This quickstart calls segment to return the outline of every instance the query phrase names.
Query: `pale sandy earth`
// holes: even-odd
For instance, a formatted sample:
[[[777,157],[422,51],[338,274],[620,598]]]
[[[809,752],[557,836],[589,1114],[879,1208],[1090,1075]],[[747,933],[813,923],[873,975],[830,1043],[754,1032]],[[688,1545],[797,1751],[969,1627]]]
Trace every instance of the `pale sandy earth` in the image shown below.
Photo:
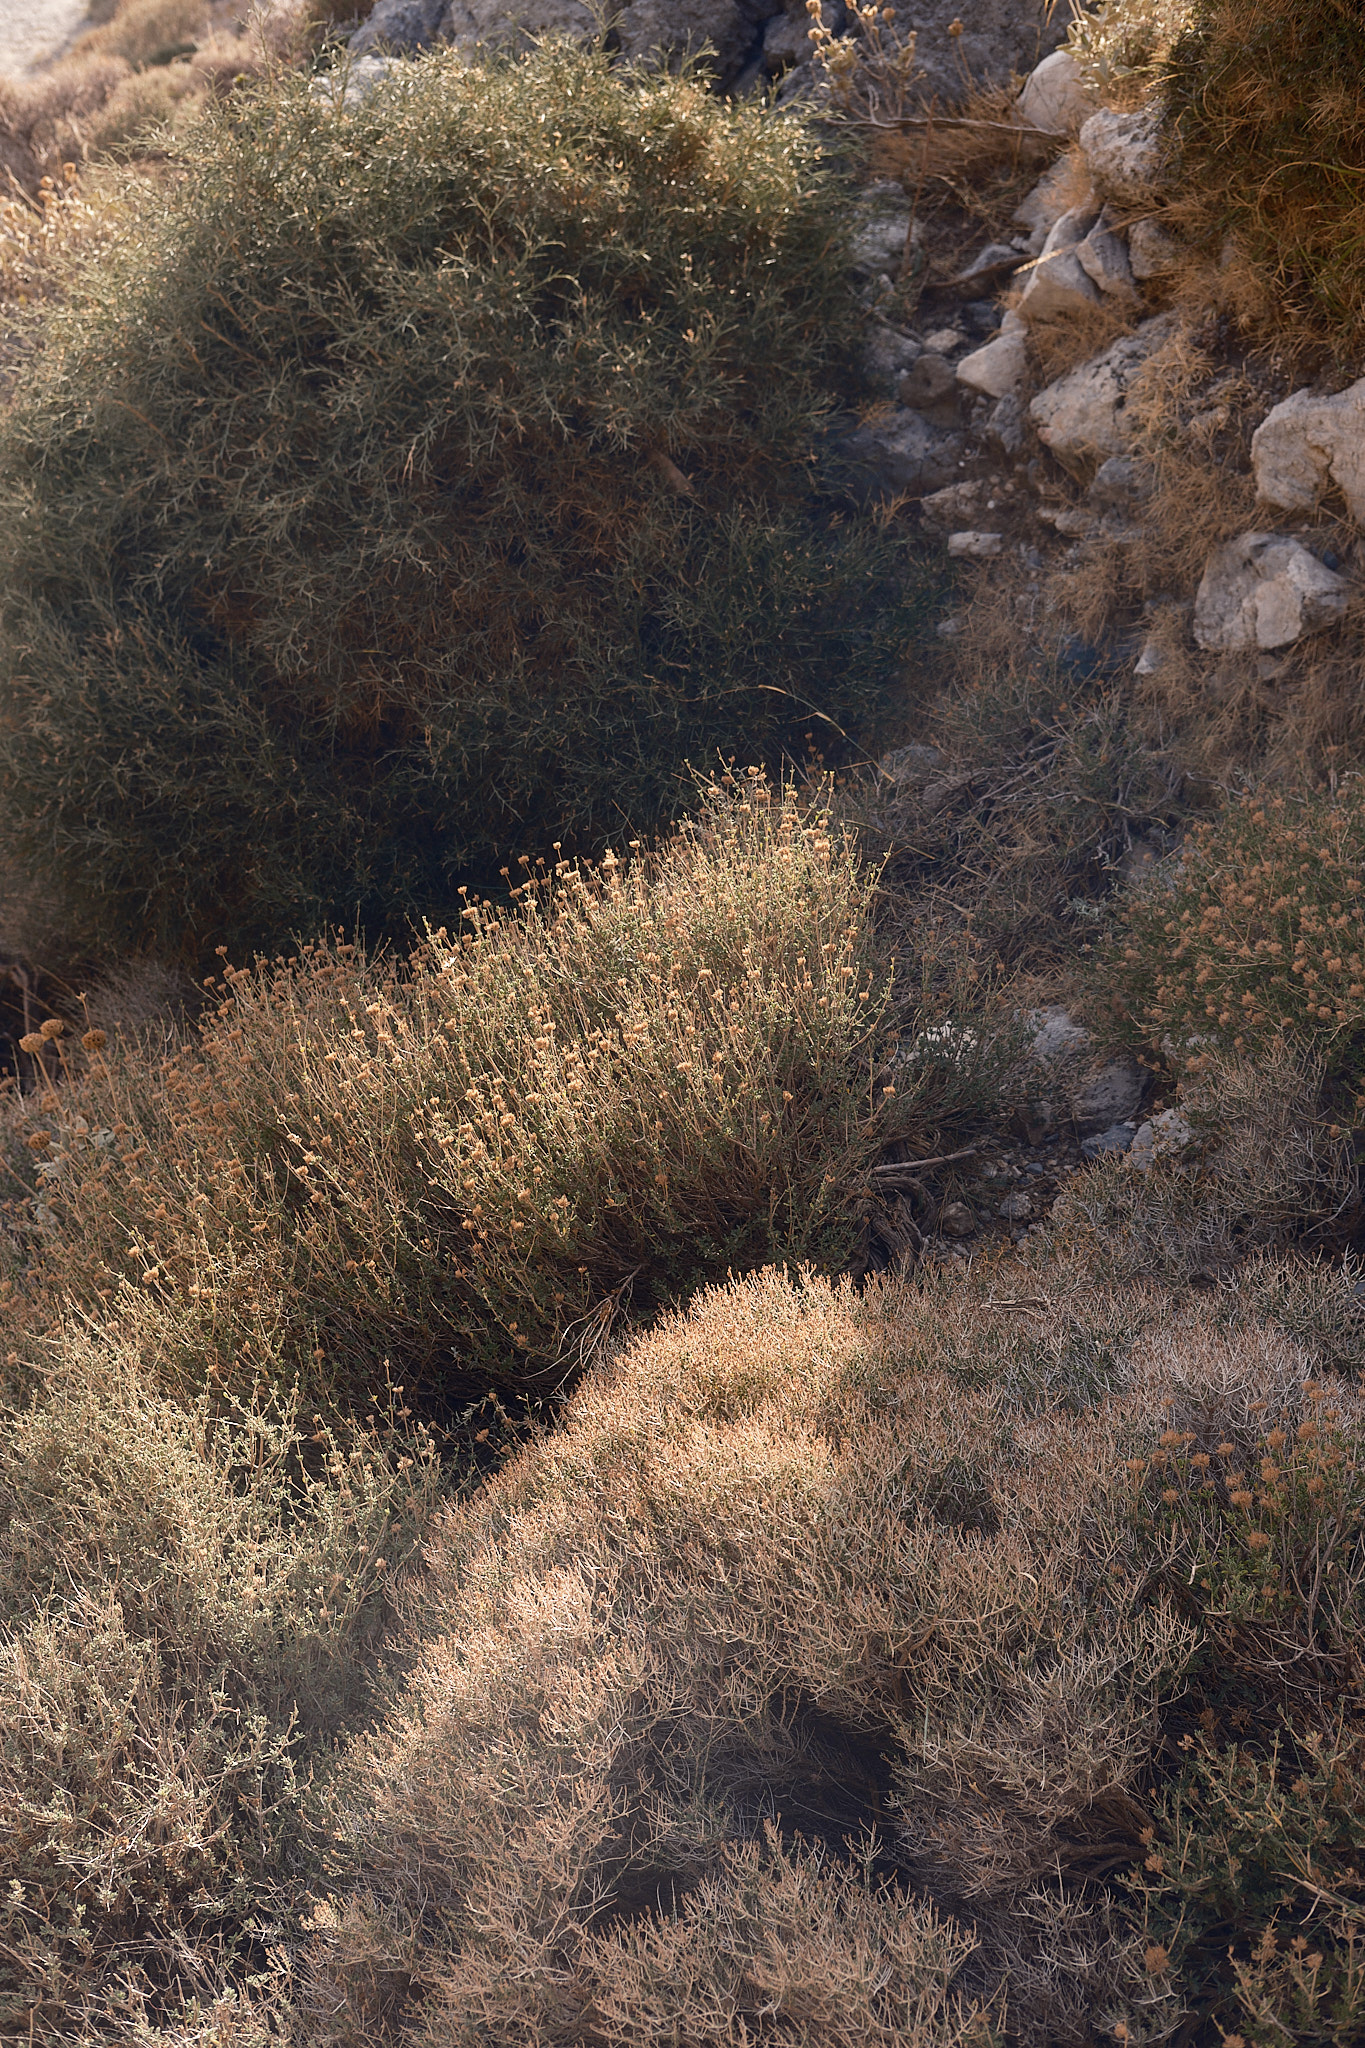
[[[86,22],[87,0],[0,0],[0,73],[21,74],[62,50]]]

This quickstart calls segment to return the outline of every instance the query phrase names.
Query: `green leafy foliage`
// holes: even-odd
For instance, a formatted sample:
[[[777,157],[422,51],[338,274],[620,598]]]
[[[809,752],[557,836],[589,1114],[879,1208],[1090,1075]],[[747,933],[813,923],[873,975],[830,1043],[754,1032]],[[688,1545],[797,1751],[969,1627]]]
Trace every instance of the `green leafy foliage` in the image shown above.
[[[4,620],[3,849],[79,935],[192,954],[268,943],[332,917],[397,932],[528,847],[597,848],[680,807],[683,763],[732,752],[771,763],[866,731],[912,632],[918,585],[887,531],[820,498],[811,456],[854,335],[839,183],[807,125],[713,99],[693,78],[615,72],[600,52],[552,46],[518,61],[431,55],[350,104],[322,82],[287,74],[205,116],[175,177],[145,196],[131,228],[74,283],[0,436],[0,613]]]

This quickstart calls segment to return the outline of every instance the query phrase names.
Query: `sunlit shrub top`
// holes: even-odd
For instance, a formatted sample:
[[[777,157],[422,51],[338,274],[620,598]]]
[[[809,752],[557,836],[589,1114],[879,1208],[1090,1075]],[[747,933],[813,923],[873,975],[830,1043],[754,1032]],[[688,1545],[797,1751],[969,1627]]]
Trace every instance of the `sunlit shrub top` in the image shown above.
[[[1194,826],[1180,856],[1120,912],[1120,931],[1104,966],[1118,1005],[1149,1038],[1188,1065],[1212,1039],[1239,1052],[1283,1035],[1324,1068],[1330,1082],[1354,1090],[1359,1084],[1365,1037],[1365,807],[1358,784],[1351,782],[1334,795],[1241,797],[1229,803],[1218,819]]]

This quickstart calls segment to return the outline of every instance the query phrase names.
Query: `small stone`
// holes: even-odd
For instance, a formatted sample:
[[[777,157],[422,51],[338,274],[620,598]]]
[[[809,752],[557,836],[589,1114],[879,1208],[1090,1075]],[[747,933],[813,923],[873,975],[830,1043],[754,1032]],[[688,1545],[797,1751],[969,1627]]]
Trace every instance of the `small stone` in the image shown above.
[[[901,403],[925,412],[956,403],[957,382],[953,368],[941,354],[926,351],[921,354],[899,383],[897,393]]]
[[[1333,623],[1346,609],[1350,589],[1345,579],[1327,568],[1296,540],[1259,532],[1246,534],[1215,549],[1208,560],[1194,604],[1194,638],[1205,651],[1233,652],[1257,649],[1266,652],[1294,644],[1303,634]]]
[[[940,1228],[945,1235],[959,1239],[974,1235],[978,1227],[978,1219],[970,1208],[963,1202],[955,1201],[945,1205],[940,1218]]]
[[[1076,247],[1077,260],[1087,275],[1102,293],[1124,299],[1132,299],[1135,295],[1134,277],[1125,243],[1101,223],[1097,223]]]
[[[1077,61],[1066,50],[1056,50],[1036,66],[1026,81],[1015,103],[1015,118],[1023,125],[1055,133],[1075,133],[1095,108],[1096,95],[1086,82]]]
[[[983,560],[995,559],[1001,554],[1003,546],[1003,536],[997,532],[966,530],[949,535],[946,547],[950,556],[956,559]]]
[[[1007,266],[1012,269],[1019,267],[1019,252],[1010,245],[992,242],[986,245],[959,276],[956,281],[960,287],[979,276],[995,272]]]
[[[1082,1140],[1080,1149],[1085,1157],[1092,1160],[1107,1155],[1119,1155],[1127,1153],[1133,1142],[1138,1128],[1131,1120],[1114,1125],[1100,1133]]]
[[[1016,456],[1022,451],[1025,437],[1025,414],[1021,397],[1015,393],[1006,393],[991,409],[984,427],[985,434],[1006,456]]]
[[[1073,1114],[1078,1127],[1091,1134],[1104,1132],[1118,1124],[1134,1120],[1148,1086],[1150,1076],[1131,1055],[1123,1055],[1110,1060],[1077,1091],[1073,1104]]]
[[[1133,277],[1140,282],[1147,282],[1173,269],[1179,258],[1179,244],[1153,217],[1147,216],[1132,223],[1127,230],[1128,257]]]
[[[864,368],[869,380],[878,385],[889,395],[894,391],[897,383],[912,367],[922,353],[922,346],[918,339],[876,322],[872,327],[864,348]]]
[[[1100,465],[1087,493],[1089,501],[1102,507],[1125,509],[1136,499],[1149,495],[1154,480],[1151,468],[1128,457],[1117,456],[1108,458]]]
[[[1033,1197],[1027,1192],[1019,1191],[1006,1196],[999,1205],[996,1214],[1007,1222],[1018,1224],[1026,1223],[1034,1213]]]
[[[1161,315],[1143,323],[1134,334],[1121,337],[1109,349],[1057,380],[1033,398],[1029,411],[1041,441],[1062,459],[1077,457],[1099,460],[1126,452],[1127,440],[1123,415],[1128,388],[1140,368],[1172,335],[1175,323],[1171,315]]]
[[[1052,1006],[1033,1014],[1028,1021],[1033,1033],[1030,1049],[1035,1060],[1050,1061],[1065,1055],[1073,1055],[1085,1049],[1090,1043],[1090,1033],[1072,1018],[1064,1007]]]
[[[987,479],[977,478],[954,483],[924,497],[920,506],[921,516],[926,523],[950,530],[957,530],[966,523],[976,518],[984,507],[989,488]]]
[[[1100,210],[1098,198],[1078,191],[1078,180],[1070,160],[1064,156],[1055,163],[1019,205],[1012,217],[1013,223],[1026,231],[1028,236],[1027,253],[1034,256],[1040,253],[1052,228],[1060,218],[1083,201],[1091,205],[1092,215]]]
[[[890,405],[857,426],[847,428],[833,439],[832,451],[847,477],[849,493],[858,503],[874,502],[879,497],[920,496],[952,481],[966,447],[963,435],[933,424],[918,410]]]
[[[1081,151],[1096,189],[1107,198],[1129,202],[1146,194],[1159,182],[1163,166],[1164,148],[1157,117],[1149,108],[1124,114],[1106,107],[1091,115],[1082,125],[1079,138]]]
[[[1177,1154],[1190,1144],[1193,1134],[1190,1124],[1178,1110],[1168,1109],[1145,1122],[1138,1128],[1128,1149],[1127,1163],[1139,1171],[1148,1171],[1157,1160]]]
[[[983,346],[962,359],[956,366],[956,380],[971,391],[997,399],[1017,395],[1027,376],[1027,326],[1017,311],[1010,310],[1005,316],[998,334]]]
[[[1076,208],[1062,216],[1051,229],[1041,253],[1029,269],[1017,310],[1023,321],[1060,317],[1098,304],[1100,293],[1079,263],[1077,248],[1094,224],[1094,216]]]
[[[966,338],[958,328],[946,327],[931,332],[923,338],[925,351],[943,356],[950,354],[963,346]]]
[[[1253,436],[1251,452],[1258,493],[1262,499],[1283,509],[1306,512],[1314,510],[1330,481],[1340,489],[1352,518],[1365,525],[1365,377],[1335,397],[1318,397],[1308,390],[1299,391],[1272,409]]]
[[[1166,661],[1166,653],[1160,641],[1154,636],[1150,636],[1144,643],[1139,653],[1134,669],[1135,676],[1144,677],[1157,673]]]
[[[866,221],[853,235],[851,249],[854,268],[865,275],[898,275],[905,256],[911,220],[907,203],[906,210],[878,214]]]

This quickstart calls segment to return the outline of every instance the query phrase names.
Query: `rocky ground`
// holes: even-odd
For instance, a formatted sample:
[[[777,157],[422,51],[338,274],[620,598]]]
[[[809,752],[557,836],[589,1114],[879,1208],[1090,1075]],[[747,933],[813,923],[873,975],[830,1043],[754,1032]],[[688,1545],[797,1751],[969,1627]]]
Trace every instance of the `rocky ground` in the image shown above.
[[[48,59],[61,53],[88,20],[87,0],[6,0],[0,11],[0,74],[22,74]]]
[[[808,69],[810,24],[805,0],[628,0],[610,16],[623,53],[645,59],[654,51],[711,48],[721,88],[742,92]],[[1006,0],[921,0],[898,13],[899,30],[915,32],[923,92],[949,105],[958,102],[965,92],[1028,70],[1060,42],[1066,27],[1061,11],[1039,0],[1013,5]],[[412,51],[440,39],[460,45],[552,32],[594,34],[598,11],[583,0],[380,0],[351,43],[357,56],[381,49]],[[846,21],[845,0],[827,0],[821,11],[825,25],[839,33]]]

